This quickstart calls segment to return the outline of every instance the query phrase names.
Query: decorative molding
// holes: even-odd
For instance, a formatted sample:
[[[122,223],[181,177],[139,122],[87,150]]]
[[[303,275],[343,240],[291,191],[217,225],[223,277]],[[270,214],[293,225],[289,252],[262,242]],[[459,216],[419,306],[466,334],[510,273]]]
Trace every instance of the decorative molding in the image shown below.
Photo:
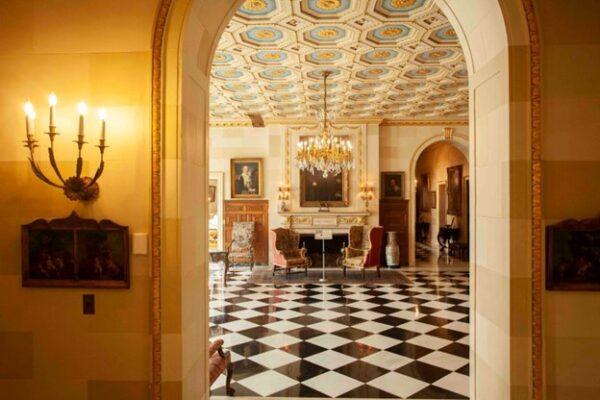
[[[161,290],[161,243],[162,239],[161,222],[162,214],[161,210],[162,200],[161,196],[162,184],[162,133],[164,128],[163,123],[163,106],[165,94],[163,90],[163,55],[165,35],[165,29],[172,4],[172,0],[161,0],[157,13],[152,41],[152,79],[151,96],[152,102],[151,115],[152,119],[151,176],[151,285],[152,289],[151,300],[151,335],[152,351],[151,358],[152,362],[151,375],[151,400],[161,400],[162,396],[162,335]]]
[[[437,120],[401,120],[389,119],[385,119],[381,122],[380,126],[468,126],[468,120],[445,120],[441,119]]]
[[[542,215],[542,174],[541,151],[541,126],[542,122],[541,109],[541,45],[535,9],[532,0],[522,0],[529,33],[530,65],[531,127],[531,155],[532,223],[532,305],[532,396],[532,400],[542,400],[544,395],[543,334],[542,324],[543,318],[543,273],[542,254],[543,238]]]
[[[336,121],[337,124],[357,124],[361,125],[366,124],[376,124],[382,126],[468,126],[468,120],[446,120],[442,119],[430,120],[394,119],[368,118],[349,119],[345,118],[338,118]],[[265,119],[265,125],[315,125],[314,119],[308,118],[302,118],[300,119]],[[252,127],[250,120],[220,120],[212,118],[209,124],[210,127]]]

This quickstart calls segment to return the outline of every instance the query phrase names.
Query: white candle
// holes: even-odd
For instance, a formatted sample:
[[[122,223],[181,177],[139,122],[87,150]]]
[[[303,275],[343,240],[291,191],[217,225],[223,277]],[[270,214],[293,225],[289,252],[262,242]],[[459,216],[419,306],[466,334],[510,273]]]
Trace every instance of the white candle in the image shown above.
[[[24,106],[24,111],[26,115],[26,133],[28,137],[30,137],[34,131],[33,121],[35,118],[35,112],[32,103],[29,101],[27,101]]]
[[[106,114],[106,109],[102,108],[98,111],[99,118],[101,119],[101,134],[100,139],[101,141],[105,141],[106,118],[107,112]]]
[[[87,112],[87,108],[86,104],[82,101],[78,104],[78,111],[80,115],[79,118],[79,132],[78,134],[82,139],[84,135],[84,116]]]
[[[49,121],[49,125],[50,127],[54,127],[54,107],[57,103],[57,97],[54,93],[50,93],[49,98],[48,96],[48,101],[50,108]]]

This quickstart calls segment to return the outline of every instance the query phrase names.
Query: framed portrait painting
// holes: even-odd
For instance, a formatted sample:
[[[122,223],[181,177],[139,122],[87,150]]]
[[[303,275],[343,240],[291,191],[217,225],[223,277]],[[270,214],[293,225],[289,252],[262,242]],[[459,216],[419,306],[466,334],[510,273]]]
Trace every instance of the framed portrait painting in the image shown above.
[[[263,196],[263,182],[262,159],[254,158],[239,158],[235,159],[231,159],[230,165],[231,185],[231,198],[259,198]]]
[[[325,179],[322,173],[317,171],[313,174],[305,171],[300,171],[300,207],[348,207],[350,203],[349,198],[349,172],[345,169],[342,173],[335,175],[330,174]]]
[[[381,199],[404,199],[404,194],[405,172],[398,171],[396,172],[381,172]]]

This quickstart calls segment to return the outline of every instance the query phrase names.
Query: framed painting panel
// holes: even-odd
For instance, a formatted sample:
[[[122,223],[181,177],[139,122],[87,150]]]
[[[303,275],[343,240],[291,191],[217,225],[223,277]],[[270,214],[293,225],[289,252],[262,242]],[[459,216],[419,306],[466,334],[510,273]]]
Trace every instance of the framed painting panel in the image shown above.
[[[300,171],[300,207],[347,207],[350,205],[349,192],[349,172],[345,170],[341,173],[336,175],[328,175],[325,179],[322,173],[317,171],[313,174],[305,171]]]
[[[458,216],[460,216],[462,212],[462,165],[447,168],[447,214]]]
[[[231,198],[261,198],[263,191],[263,182],[262,159],[256,158],[238,158],[230,160],[231,190]]]
[[[73,212],[69,217],[62,219],[54,219],[50,221],[40,219],[22,226],[22,287],[73,287],[96,288],[129,288],[130,283],[129,262],[129,236],[127,227],[118,225],[108,220],[97,221],[90,219],[83,219]]]
[[[580,291],[600,291],[600,218],[579,221],[575,220],[568,220],[546,227],[546,289],[551,290]]]
[[[396,171],[394,172],[381,172],[380,177],[381,190],[380,199],[404,199],[405,172],[401,171]]]

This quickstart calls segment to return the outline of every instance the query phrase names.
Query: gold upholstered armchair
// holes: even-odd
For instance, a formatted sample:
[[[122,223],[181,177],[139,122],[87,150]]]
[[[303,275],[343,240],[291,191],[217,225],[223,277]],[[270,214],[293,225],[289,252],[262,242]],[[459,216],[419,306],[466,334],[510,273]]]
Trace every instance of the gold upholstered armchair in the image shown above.
[[[256,230],[254,221],[250,221],[248,222],[234,222],[232,229],[232,239],[228,246],[228,258],[230,265],[249,265],[251,269],[253,269],[254,263],[254,250],[255,234]]]
[[[374,227],[362,226],[352,226],[349,231],[348,238],[349,245],[343,249],[343,254],[342,265],[344,276],[346,276],[346,268],[362,269],[363,280],[365,277],[365,269],[375,267],[380,278],[380,265],[381,249],[383,237],[383,228],[378,226]]]

